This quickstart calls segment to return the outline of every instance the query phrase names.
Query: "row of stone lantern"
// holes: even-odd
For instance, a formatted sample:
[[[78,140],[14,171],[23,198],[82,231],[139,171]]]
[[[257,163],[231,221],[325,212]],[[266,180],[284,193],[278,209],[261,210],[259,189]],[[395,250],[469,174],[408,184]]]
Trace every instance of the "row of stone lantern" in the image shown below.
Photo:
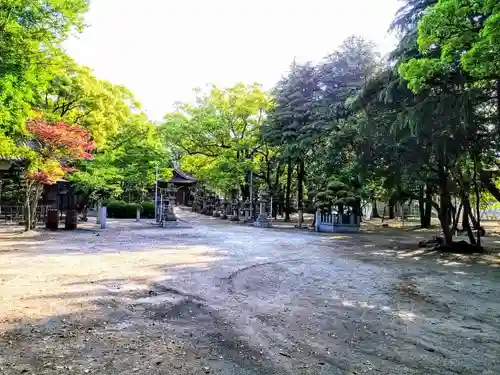
[[[268,217],[267,205],[269,201],[269,195],[265,192],[261,192],[258,200],[259,210],[258,216],[256,220],[254,220],[255,215],[252,202],[248,199],[243,202],[236,199],[232,200],[218,198],[215,194],[210,193],[194,200],[200,213],[210,216],[232,221],[243,223],[254,223],[255,226],[262,227],[271,227]]]

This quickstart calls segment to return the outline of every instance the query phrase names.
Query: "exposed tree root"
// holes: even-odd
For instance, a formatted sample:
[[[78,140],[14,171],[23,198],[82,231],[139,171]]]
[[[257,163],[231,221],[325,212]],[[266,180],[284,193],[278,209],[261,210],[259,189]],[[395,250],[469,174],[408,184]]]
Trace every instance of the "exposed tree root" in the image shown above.
[[[420,248],[427,248],[432,250],[450,253],[468,254],[479,253],[484,252],[484,248],[480,246],[473,245],[465,241],[460,241],[454,242],[450,244],[445,244],[443,238],[436,236],[433,240],[420,241],[418,244]]]

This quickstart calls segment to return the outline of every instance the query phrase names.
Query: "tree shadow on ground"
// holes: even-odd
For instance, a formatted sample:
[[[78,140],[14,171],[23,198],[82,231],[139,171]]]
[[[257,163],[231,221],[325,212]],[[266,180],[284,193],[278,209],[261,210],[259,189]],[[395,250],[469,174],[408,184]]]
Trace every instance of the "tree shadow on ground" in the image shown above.
[[[253,254],[250,247],[236,250],[241,256],[230,258],[222,240],[196,232],[179,231],[174,232],[150,231],[141,229],[134,245],[126,244],[127,233],[114,233],[118,238],[108,238],[103,234],[98,246],[108,246],[107,250],[75,255],[65,247],[61,250],[49,249],[48,254],[39,248],[31,249],[33,258],[21,257],[17,264],[34,263],[41,275],[20,275],[18,286],[33,288],[35,295],[22,296],[20,304],[57,306],[43,320],[24,319],[15,327],[9,327],[0,338],[1,367],[4,374],[34,373],[39,374],[193,374],[202,373],[233,374],[338,374],[382,371],[388,374],[475,373],[500,365],[495,357],[500,329],[495,309],[498,293],[495,283],[488,279],[482,282],[475,270],[447,269],[439,265],[433,268],[422,262],[422,267],[391,254],[393,259],[406,262],[405,267],[381,268],[380,255],[372,254],[378,250],[367,247],[360,251],[355,236],[344,242],[321,236],[316,240],[298,241],[300,259],[290,259],[292,241],[278,241],[274,232],[241,230],[238,234],[265,235],[269,246]],[[48,280],[66,284],[64,289],[38,292],[45,274],[44,264],[55,262]],[[345,260],[354,248],[371,258],[371,265]],[[459,287],[460,278],[471,279],[465,294]],[[89,236],[78,236],[76,246],[82,246]],[[224,272],[214,272],[222,258],[225,264]],[[95,262],[108,267],[103,272],[91,264]],[[229,273],[231,277],[231,287],[221,279]],[[265,254],[268,249],[281,249],[273,254]],[[239,246],[236,240],[230,246]]]
[[[430,299],[418,287],[407,284],[387,291],[387,304],[370,303],[370,295],[356,285],[355,272],[348,284],[338,266],[325,268],[325,261],[312,268],[302,261],[264,262],[257,267],[240,267],[230,275],[238,276],[237,288],[231,292],[220,286],[219,304],[204,297],[207,291],[195,290],[206,286],[198,283],[207,271],[217,266],[216,262],[167,264],[160,260],[157,264],[141,265],[146,270],[126,277],[107,277],[81,281],[68,281],[65,285],[83,290],[48,294],[28,299],[29,303],[41,303],[45,300],[74,303],[71,313],[51,315],[41,320],[24,319],[0,334],[0,345],[2,374],[9,375],[22,373],[51,374],[241,374],[338,374],[383,369],[407,374],[429,373],[452,374],[472,366],[477,369],[483,364],[476,360],[471,364],[456,359],[461,355],[453,352],[454,344],[449,348],[435,346],[446,327],[460,334],[452,337],[458,342],[465,342],[464,330],[471,331],[473,339],[482,340],[482,350],[490,356],[499,341],[485,342],[490,332],[439,324],[433,331],[428,326],[424,337],[420,337],[425,312],[436,311],[435,318],[445,319],[450,311],[441,308],[449,303]],[[214,248],[202,255],[216,259],[225,255],[224,249]],[[152,268],[164,275],[160,281],[151,280],[147,271]],[[320,280],[332,280],[337,283],[325,289]],[[495,363],[490,357],[486,363]],[[358,273],[367,273],[362,268]],[[350,300],[348,290],[352,291]]]
[[[434,263],[441,266],[446,266],[465,267],[477,265],[486,266],[489,268],[500,268],[500,243],[496,236],[486,236],[482,238],[483,244],[485,248],[483,253],[462,254],[425,248],[419,246],[419,242],[430,238],[420,233],[407,233],[397,230],[395,231],[389,230],[385,233],[382,231],[372,233],[338,234],[323,234],[320,238],[320,242],[325,243],[329,243],[331,239],[335,239],[335,245],[341,244],[344,248],[352,250],[352,253],[348,253],[360,260],[376,262],[379,261],[416,261],[426,261],[426,265]],[[465,239],[462,236],[459,240]]]
[[[128,278],[108,278],[91,281],[92,287],[98,286],[96,290],[39,296],[34,303],[41,303],[44,299],[71,300],[85,299],[89,305],[82,309],[80,304],[73,305],[75,312],[50,316],[40,320],[26,318],[18,321],[0,334],[0,366],[4,375],[25,373],[48,374],[206,374],[210,373],[227,374],[288,374],[265,359],[262,352],[250,346],[220,313],[218,309],[211,307],[202,297],[156,282],[143,282],[137,289],[128,289],[132,280]],[[90,283],[78,282],[70,285],[88,287]]]
[[[497,250],[491,250],[484,253],[462,254],[447,252],[425,248],[421,248],[416,244],[402,242],[400,243],[396,242],[388,246],[382,246],[374,244],[366,244],[362,245],[363,251],[359,251],[354,254],[370,259],[382,258],[387,261],[392,259],[396,261],[408,261],[432,263],[446,267],[467,267],[478,266],[496,269],[500,267],[500,252]],[[371,249],[376,248],[376,250]]]

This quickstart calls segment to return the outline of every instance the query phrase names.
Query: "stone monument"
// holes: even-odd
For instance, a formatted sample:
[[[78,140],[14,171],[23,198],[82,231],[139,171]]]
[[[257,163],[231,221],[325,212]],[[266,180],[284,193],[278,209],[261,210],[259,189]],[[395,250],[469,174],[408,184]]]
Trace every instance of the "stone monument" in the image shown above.
[[[271,223],[269,221],[266,208],[267,208],[268,196],[269,196],[267,192],[263,191],[260,192],[259,200],[260,210],[257,220],[252,224],[257,227],[267,228],[271,227]]]

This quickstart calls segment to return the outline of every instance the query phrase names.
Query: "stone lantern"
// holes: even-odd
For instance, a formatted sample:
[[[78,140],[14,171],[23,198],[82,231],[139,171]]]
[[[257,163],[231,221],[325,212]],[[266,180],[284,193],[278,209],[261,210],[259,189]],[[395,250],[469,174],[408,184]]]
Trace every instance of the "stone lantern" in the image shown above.
[[[226,220],[227,218],[227,207],[228,203],[226,199],[225,198],[221,200],[220,213],[220,219]]]
[[[232,208],[232,214],[230,220],[233,221],[239,221],[239,203],[238,199],[234,199],[231,206]]]
[[[258,227],[267,228],[271,227],[271,223],[269,221],[266,209],[268,201],[269,195],[266,191],[261,191],[259,197],[259,204],[260,208],[259,215],[257,219],[254,223],[254,226]]]
[[[213,215],[211,216],[216,217],[220,217],[221,213],[221,200],[217,197],[215,200]]]
[[[166,190],[167,196],[167,201],[166,199],[163,215],[163,222],[164,226],[166,226],[170,223],[174,222],[176,223],[177,222],[177,218],[174,212],[174,208],[176,200],[176,193],[177,189],[170,182],[167,186]]]
[[[215,207],[216,197],[214,193],[210,193],[208,201],[208,205],[206,214],[209,216],[213,216],[214,210],[215,212]]]
[[[200,193],[200,189],[196,189],[194,192],[193,197],[193,201],[191,210],[194,212],[200,212],[202,203]]]
[[[251,204],[249,199],[247,198],[244,203],[244,209],[243,207],[244,213],[244,222],[247,223],[251,221]]]

